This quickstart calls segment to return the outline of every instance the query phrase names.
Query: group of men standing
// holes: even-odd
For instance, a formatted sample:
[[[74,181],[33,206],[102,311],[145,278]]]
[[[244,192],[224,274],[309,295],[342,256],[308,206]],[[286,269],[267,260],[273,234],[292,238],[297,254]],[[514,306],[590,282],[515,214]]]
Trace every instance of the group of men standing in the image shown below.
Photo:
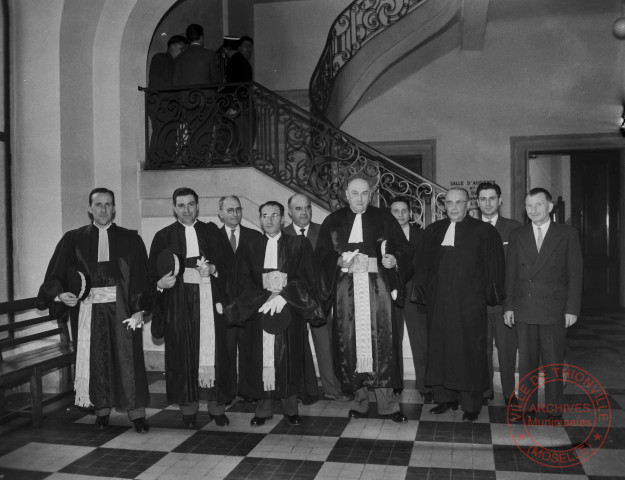
[[[545,189],[530,190],[525,205],[531,224],[524,226],[498,215],[502,192],[496,184],[480,184],[477,192],[482,220],[467,215],[469,196],[465,189],[449,189],[444,200],[447,218],[430,224],[424,231],[410,224],[410,199],[395,197],[389,209],[370,206],[372,188],[365,177],[353,177],[345,187],[347,206],[328,215],[321,225],[313,223],[310,198],[298,193],[289,199],[288,208],[292,223],[284,229],[285,206],[270,200],[259,207],[260,232],[241,226],[242,206],[236,195],[220,198],[218,215],[224,227],[199,221],[199,195],[189,188],[178,188],[172,195],[175,222],[156,233],[148,256],[138,233],[114,225],[115,203],[113,191],[95,188],[89,196],[90,225],[66,233],[54,252],[37,300],[57,318],[69,312],[77,353],[75,386],[78,406],[95,408],[97,429],[107,427],[112,406],[127,412],[138,433],[149,429],[144,412],[149,400],[142,345],[143,315],[152,311],[151,335],[164,339],[167,400],[179,406],[184,426],[195,427],[201,397],[207,400],[209,418],[221,427],[230,424],[224,408],[238,395],[257,404],[251,425],[260,425],[273,416],[274,400],[280,400],[287,423],[301,425],[297,401],[312,402],[318,398],[317,378],[307,334],[310,328],[325,399],[351,402],[348,416],[361,419],[369,414],[369,389],[374,391],[378,414],[397,423],[406,422],[398,397],[403,388],[402,338],[405,322],[413,353],[417,386],[425,403],[438,403],[430,412],[439,414],[462,407],[464,420],[476,421],[483,403],[492,393],[492,338],[497,345],[505,401],[515,403],[514,368],[518,344],[521,376],[537,367],[539,362],[562,363],[566,328],[577,320],[581,287],[581,249],[574,229],[550,222],[551,198]],[[547,401],[557,405],[562,399],[562,383],[547,388]],[[508,269],[503,255],[508,246]]]

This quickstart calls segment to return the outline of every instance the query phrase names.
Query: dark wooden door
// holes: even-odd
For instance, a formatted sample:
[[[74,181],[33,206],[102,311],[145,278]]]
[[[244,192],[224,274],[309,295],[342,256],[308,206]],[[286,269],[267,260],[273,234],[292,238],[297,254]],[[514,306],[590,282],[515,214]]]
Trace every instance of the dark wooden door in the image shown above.
[[[614,308],[619,306],[620,277],[619,272],[620,266],[618,229],[620,192],[620,152],[616,150],[600,150],[598,151],[581,151],[571,152],[571,215],[572,223],[579,231],[584,258],[584,282],[582,306],[586,308],[594,308],[599,307]]]

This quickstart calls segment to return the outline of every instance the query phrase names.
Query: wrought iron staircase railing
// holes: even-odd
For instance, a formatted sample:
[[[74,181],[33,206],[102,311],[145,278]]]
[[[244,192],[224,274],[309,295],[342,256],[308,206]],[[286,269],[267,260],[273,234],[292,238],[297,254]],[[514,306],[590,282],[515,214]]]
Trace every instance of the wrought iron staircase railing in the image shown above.
[[[359,50],[376,36],[404,18],[428,0],[355,0],[340,13],[331,26],[326,42],[309,84],[310,107],[313,113],[323,117],[331,97],[334,80],[340,71]]]
[[[415,222],[424,225],[442,217],[444,209],[443,200],[445,189],[401,166],[378,151],[258,84],[252,83],[205,85],[163,90],[139,88],[145,92],[146,112],[146,156],[145,169],[254,167],[294,191],[307,194],[319,205],[329,210],[333,210],[345,204],[343,190],[346,179],[359,172],[369,176],[376,188],[374,204],[387,205],[393,196],[402,195],[410,198]]]

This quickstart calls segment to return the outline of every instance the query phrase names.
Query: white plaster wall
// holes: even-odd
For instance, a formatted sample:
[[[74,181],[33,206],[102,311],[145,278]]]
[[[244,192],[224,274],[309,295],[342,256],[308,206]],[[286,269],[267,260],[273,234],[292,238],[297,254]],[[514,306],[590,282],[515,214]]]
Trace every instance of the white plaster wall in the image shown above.
[[[295,1],[268,3],[259,3],[254,5],[254,69],[256,81],[272,90],[308,89],[310,79],[325,43],[330,25],[342,10],[351,3],[351,0],[301,0]]]
[[[63,0],[30,0],[26,2],[14,0],[10,2],[12,75],[11,80],[12,108],[13,206],[15,260],[15,298],[26,298],[36,295],[48,262],[62,233],[61,204],[61,177],[60,108],[59,35],[63,5]]]

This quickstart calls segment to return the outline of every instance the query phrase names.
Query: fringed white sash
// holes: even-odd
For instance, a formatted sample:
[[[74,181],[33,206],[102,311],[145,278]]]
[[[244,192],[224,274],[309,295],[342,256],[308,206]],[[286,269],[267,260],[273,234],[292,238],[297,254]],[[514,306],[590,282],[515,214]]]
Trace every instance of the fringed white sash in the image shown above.
[[[198,374],[198,378],[200,386],[206,388],[210,388],[214,387],[216,375],[215,370],[215,335],[213,305],[213,300],[210,276],[206,277],[201,276],[197,270],[193,268],[185,269],[183,276],[184,283],[199,284],[200,310],[199,369]]]
[[[116,301],[116,286],[109,287],[92,288],[88,296],[80,303],[79,312],[75,376],[74,388],[76,392],[75,404],[81,407],[88,407],[92,406],[89,395],[90,375],[90,344],[92,317],[92,303],[111,303]]]
[[[275,364],[274,355],[275,335],[269,334],[263,330],[263,368],[262,373],[263,387],[264,391],[271,391],[275,390]]]
[[[370,300],[369,277],[369,272],[377,272],[377,262],[375,258],[369,259],[366,255],[358,254],[348,272],[353,273],[354,295],[355,323],[355,333],[357,362],[356,371],[360,373],[368,373],[373,372],[372,335]]]

